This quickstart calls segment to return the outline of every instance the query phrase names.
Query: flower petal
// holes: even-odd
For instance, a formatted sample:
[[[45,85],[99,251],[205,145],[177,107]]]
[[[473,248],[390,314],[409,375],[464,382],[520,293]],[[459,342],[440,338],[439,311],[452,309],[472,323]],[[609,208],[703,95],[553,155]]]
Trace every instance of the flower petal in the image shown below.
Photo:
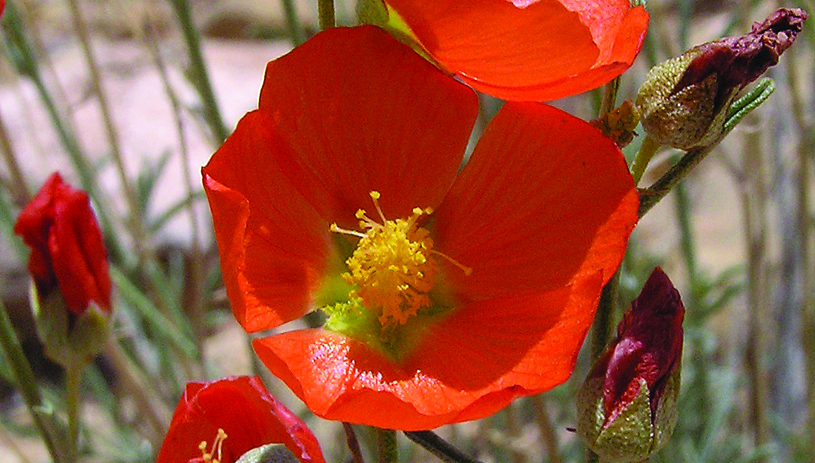
[[[377,216],[368,192],[375,190],[382,193],[380,203],[388,218],[409,216],[413,207],[437,207],[451,184],[460,165],[478,109],[477,97],[467,87],[444,75],[410,49],[376,27],[365,26],[356,28],[337,28],[322,32],[284,57],[269,63],[260,99],[260,108],[269,111],[292,150],[277,157],[278,166],[298,189],[326,219],[344,226],[356,228],[355,212],[363,207],[373,217]]]
[[[232,462],[251,449],[270,443],[282,443],[303,463],[323,463],[324,459],[319,444],[314,436],[301,420],[276,399],[270,395],[257,377],[231,377],[208,383],[188,383],[171,422],[169,430],[158,456],[157,463],[186,463],[202,456],[199,444],[205,440],[210,447],[220,428],[228,434],[222,445],[223,456],[222,461]]]
[[[621,153],[614,143],[588,124],[552,107],[528,103],[508,103],[503,107],[482,136],[471,159],[436,213],[435,241],[437,249],[474,270],[469,276],[445,262],[445,275],[458,301],[475,301],[532,294],[564,286],[579,277],[601,272],[605,283],[621,262],[629,235],[637,221],[638,195]]]
[[[616,77],[629,67],[639,51],[647,31],[648,15],[643,7],[631,8],[628,0],[598,0],[590,2],[574,0],[509,1],[505,0],[473,0],[466,2],[451,0],[385,0],[405,21],[425,50],[442,66],[476,89],[506,100],[542,101],[555,99],[592,89]]]
[[[279,134],[269,112],[256,111],[246,115],[239,123],[237,128],[202,170],[204,185],[211,208],[226,289],[236,318],[248,332],[271,328],[301,316],[309,309],[311,291],[317,287],[328,263],[330,253],[328,225],[276,166],[275,159],[291,151]]]
[[[459,308],[448,318],[428,328],[421,342],[403,364],[396,363],[359,342],[339,334],[321,330],[294,331],[254,341],[255,349],[261,360],[301,398],[313,412],[325,418],[388,428],[408,430],[428,429],[451,423],[480,418],[496,412],[517,397],[542,392],[564,381],[571,373],[577,353],[592,319],[601,285],[601,278],[598,274],[576,284],[543,294],[468,304]]]

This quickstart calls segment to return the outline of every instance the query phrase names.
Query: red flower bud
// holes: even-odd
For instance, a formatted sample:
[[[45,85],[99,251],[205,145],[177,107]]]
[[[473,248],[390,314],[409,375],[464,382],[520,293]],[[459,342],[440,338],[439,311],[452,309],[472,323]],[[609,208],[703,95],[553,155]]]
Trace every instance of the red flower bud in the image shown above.
[[[656,406],[664,391],[668,376],[680,362],[683,343],[683,332],[682,323],[684,315],[684,308],[679,294],[667,276],[660,268],[655,268],[639,295],[618,325],[616,339],[595,368],[605,372],[605,381],[603,389],[607,421],[613,420],[637,394],[639,389],[638,379],[644,379],[651,393],[650,402],[652,414],[656,411]]]
[[[53,290],[58,288],[69,311],[75,315],[81,315],[92,300],[104,311],[109,313],[111,306],[111,285],[106,254],[98,223],[90,207],[88,196],[84,191],[78,190],[65,183],[58,173],[54,173],[28,205],[22,210],[15,225],[14,230],[32,250],[29,259],[29,270],[41,298],[46,298]]]
[[[172,419],[169,429],[158,455],[157,463],[186,463],[194,461],[212,461],[216,459],[222,463],[235,463],[241,456],[254,449],[272,443],[282,443],[301,463],[325,463],[318,441],[305,424],[267,391],[258,377],[241,376],[226,378],[207,383],[193,382],[188,383]]]
[[[642,461],[666,444],[675,424],[683,339],[682,325],[684,309],[678,292],[661,269],[656,268],[617,327],[617,336],[591,370],[578,397],[579,431],[592,449],[607,461],[616,462]]]

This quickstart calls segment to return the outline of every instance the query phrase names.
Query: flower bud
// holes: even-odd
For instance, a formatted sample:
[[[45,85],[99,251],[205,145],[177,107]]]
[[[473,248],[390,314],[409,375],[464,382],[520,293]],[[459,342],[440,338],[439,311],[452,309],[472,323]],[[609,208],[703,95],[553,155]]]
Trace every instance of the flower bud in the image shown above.
[[[107,324],[111,308],[111,285],[106,254],[98,223],[91,209],[87,193],[65,184],[58,173],[54,173],[28,205],[21,212],[13,229],[31,249],[28,267],[33,280],[31,294],[34,316],[40,336],[50,356],[64,365],[73,364],[73,360],[89,360],[97,353],[107,334]]]
[[[643,461],[666,444],[676,423],[676,403],[679,391],[683,334],[682,324],[684,309],[678,292],[661,269],[656,268],[617,328],[617,336],[591,370],[578,395],[578,432],[590,448],[604,460],[614,463]]]
[[[779,9],[762,23],[754,23],[751,33],[742,36],[725,38],[700,45],[651,69],[637,96],[636,105],[642,117],[642,124],[647,133],[659,143],[685,150],[689,150],[711,145],[722,135],[729,109],[740,90],[763,74],[768,68],[778,63],[780,55],[790,47],[801,30],[807,14],[801,9]]]

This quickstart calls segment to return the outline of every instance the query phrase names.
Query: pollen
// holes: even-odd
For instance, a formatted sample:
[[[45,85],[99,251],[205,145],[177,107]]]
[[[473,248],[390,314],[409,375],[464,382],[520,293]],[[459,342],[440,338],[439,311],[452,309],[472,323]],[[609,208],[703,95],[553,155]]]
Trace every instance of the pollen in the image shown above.
[[[223,429],[219,428],[211,446],[207,452],[208,445],[206,441],[201,442],[198,447],[202,454],[200,461],[204,463],[225,463],[222,458],[223,443],[228,436]],[[195,459],[195,461],[199,461],[199,459]]]
[[[358,210],[355,216],[359,221],[360,231],[345,230],[332,223],[331,231],[360,238],[352,256],[346,260],[349,271],[342,275],[345,281],[355,288],[349,295],[349,299],[360,299],[366,309],[376,311],[383,332],[405,323],[423,309],[431,304],[428,293],[434,286],[438,269],[437,261],[430,256],[437,255],[449,260],[469,274],[469,269],[446,256],[433,250],[433,241],[428,230],[418,225],[419,217],[432,214],[432,208],[414,208],[411,215],[405,219],[387,220],[379,204],[380,192],[372,191],[370,195],[382,223],[370,219],[364,210]]]

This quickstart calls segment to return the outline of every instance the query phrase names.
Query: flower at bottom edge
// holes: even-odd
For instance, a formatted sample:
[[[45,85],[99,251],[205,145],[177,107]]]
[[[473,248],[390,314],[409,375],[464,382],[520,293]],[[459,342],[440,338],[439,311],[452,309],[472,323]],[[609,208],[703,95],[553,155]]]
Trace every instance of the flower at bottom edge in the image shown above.
[[[282,443],[301,463],[325,463],[324,457],[315,436],[305,424],[267,391],[258,377],[239,376],[225,378],[210,382],[192,382],[188,383],[173,416],[169,429],[158,455],[157,463],[183,463],[216,460],[220,463],[234,463],[248,451],[272,443]]]
[[[320,417],[387,428],[417,430],[488,416],[520,396],[543,392],[567,379],[594,314],[600,290],[620,263],[638,208],[638,196],[618,147],[589,125],[553,107],[509,102],[492,121],[463,171],[458,172],[477,111],[477,99],[470,90],[441,73],[404,46],[374,27],[327,30],[268,66],[258,111],[250,112],[202,171],[215,227],[227,293],[238,321],[249,331],[273,328],[321,307],[329,319],[322,329],[287,332],[254,342],[259,358]]]

